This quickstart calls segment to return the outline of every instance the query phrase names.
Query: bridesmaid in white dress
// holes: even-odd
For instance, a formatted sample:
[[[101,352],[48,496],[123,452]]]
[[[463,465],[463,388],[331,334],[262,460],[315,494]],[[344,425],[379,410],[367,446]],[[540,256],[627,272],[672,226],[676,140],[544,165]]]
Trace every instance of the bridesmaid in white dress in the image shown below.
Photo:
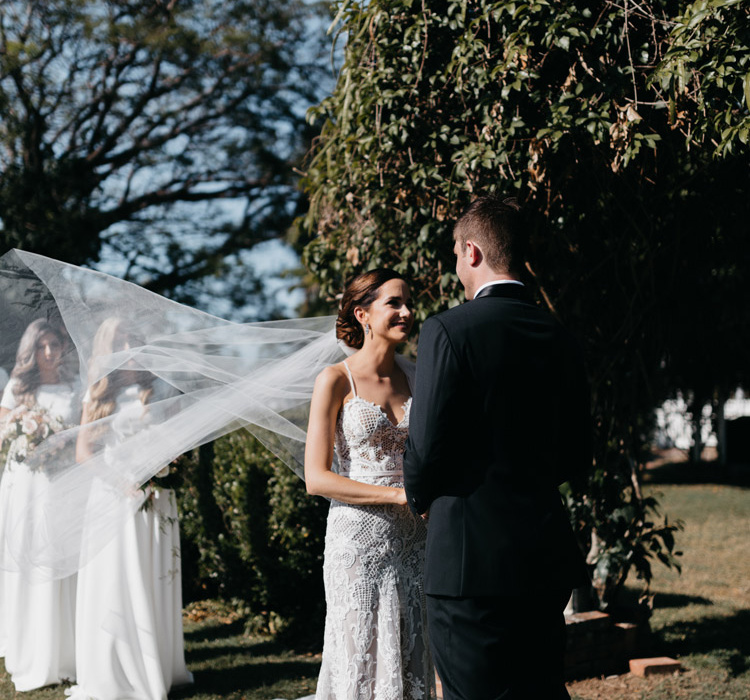
[[[75,575],[57,580],[31,581],[19,572],[5,571],[0,574],[0,607],[6,668],[17,691],[26,691],[75,678],[74,635]],[[60,329],[39,318],[28,326],[21,339],[17,353],[15,366],[0,402],[0,425],[16,418],[15,410],[25,406],[34,411],[46,411],[58,428],[71,426],[78,423],[80,412],[79,398],[73,381],[67,378],[63,358],[67,338]],[[46,485],[47,477],[43,469],[31,470],[24,461],[22,454],[9,454],[0,485],[0,512],[4,521],[11,502],[17,505],[28,502]],[[23,536],[3,523],[0,527],[0,544],[6,548],[6,538]]]
[[[165,700],[171,687],[192,682],[192,675],[185,666],[182,621],[180,547],[176,503],[173,490],[148,485],[145,490],[149,495],[143,506],[126,522],[118,536],[79,571],[76,622],[77,685],[67,691],[67,695],[79,700]],[[77,458],[81,463],[90,457],[95,443],[116,441],[115,432],[95,422],[110,416],[127,418],[120,423],[136,431],[144,426],[138,424],[139,418],[147,416],[148,405],[164,397],[164,386],[148,373],[124,369],[115,371],[91,385],[84,401],[82,429],[78,439]],[[132,343],[118,318],[103,322],[94,339],[93,358],[129,348]],[[103,482],[94,485],[90,498],[96,500],[96,490],[108,486]]]
[[[318,700],[414,700],[435,698],[435,677],[428,646],[422,575],[426,534],[425,523],[409,510],[403,488],[402,463],[408,428],[411,389],[408,374],[413,374],[413,365],[395,355],[396,346],[406,340],[413,324],[408,287],[398,273],[382,269],[366,272],[354,279],[345,290],[337,323],[337,337],[357,352],[341,363],[325,368],[316,380],[311,406],[305,457],[305,475],[308,493],[331,498],[325,542],[324,576],[327,610],[322,664],[316,693]],[[333,470],[334,449],[338,457],[337,471]]]

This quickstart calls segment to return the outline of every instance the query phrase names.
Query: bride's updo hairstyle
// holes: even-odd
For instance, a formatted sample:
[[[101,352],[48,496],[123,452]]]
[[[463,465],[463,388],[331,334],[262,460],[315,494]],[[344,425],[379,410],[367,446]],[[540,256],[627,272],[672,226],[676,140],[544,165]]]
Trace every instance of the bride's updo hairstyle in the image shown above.
[[[360,349],[364,343],[364,329],[355,316],[354,311],[357,306],[367,310],[376,299],[383,284],[394,279],[405,280],[402,275],[390,269],[384,268],[377,268],[360,274],[353,278],[347,285],[342,297],[339,314],[336,323],[336,337],[351,348]]]

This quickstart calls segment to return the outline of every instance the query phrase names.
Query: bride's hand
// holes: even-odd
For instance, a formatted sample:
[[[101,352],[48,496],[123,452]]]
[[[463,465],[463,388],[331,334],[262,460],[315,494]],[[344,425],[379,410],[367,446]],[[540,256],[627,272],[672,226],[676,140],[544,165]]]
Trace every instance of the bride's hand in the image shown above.
[[[395,503],[396,505],[405,506],[407,505],[407,500],[405,490],[402,488],[396,488],[396,498]]]

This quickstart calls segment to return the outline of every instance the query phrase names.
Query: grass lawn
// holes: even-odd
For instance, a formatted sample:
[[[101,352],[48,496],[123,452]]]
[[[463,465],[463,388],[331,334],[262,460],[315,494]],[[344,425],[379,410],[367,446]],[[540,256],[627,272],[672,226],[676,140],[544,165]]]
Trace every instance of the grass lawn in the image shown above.
[[[320,662],[320,654],[295,653],[271,637],[251,636],[244,634],[245,619],[237,615],[227,603],[208,601],[187,607],[184,617],[185,641],[187,663],[195,678],[195,684],[175,689],[169,695],[170,699],[215,700],[222,698],[234,700],[271,700],[277,698],[296,698],[314,693]],[[0,658],[0,700],[65,700],[65,686],[54,686],[27,693],[16,693]]]
[[[681,518],[685,523],[685,531],[679,535],[678,546],[684,552],[682,576],[654,565],[655,606],[651,624],[654,635],[646,656],[670,656],[678,659],[686,670],[674,677],[642,679],[627,675],[573,682],[568,687],[574,700],[600,698],[610,700],[653,700],[726,698],[747,700],[750,696],[750,489],[737,486],[706,484],[650,485],[646,488],[662,493],[662,506],[672,519]],[[244,620],[236,616],[228,605],[191,605],[185,616],[185,635],[188,665],[195,675],[195,685],[172,692],[170,698],[253,700],[292,699],[314,693],[320,655],[294,653],[274,639],[243,635]],[[17,695],[0,660],[0,699],[64,700],[64,689],[60,686]]]
[[[654,633],[650,649],[645,650],[644,656],[669,656],[680,661],[685,671],[676,676],[642,679],[628,675],[570,683],[569,690],[573,699],[652,700],[727,698],[741,700],[750,699],[750,489],[737,486],[710,484],[651,485],[646,489],[660,493],[663,510],[673,519],[680,518],[685,522],[685,531],[678,534],[678,548],[684,552],[681,575],[655,564],[652,588],[655,594],[651,628]]]

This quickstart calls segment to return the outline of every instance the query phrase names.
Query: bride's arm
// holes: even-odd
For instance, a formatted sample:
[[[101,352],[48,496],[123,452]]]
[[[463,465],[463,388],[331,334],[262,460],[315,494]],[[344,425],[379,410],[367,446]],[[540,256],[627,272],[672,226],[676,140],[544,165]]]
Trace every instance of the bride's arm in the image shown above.
[[[334,440],[336,420],[344,398],[348,392],[348,381],[341,371],[335,367],[327,367],[316,379],[312,397],[305,452],[305,480],[308,493],[323,496],[354,505],[387,504],[406,505],[405,491],[400,488],[365,484],[334,473],[331,469],[334,453]]]

